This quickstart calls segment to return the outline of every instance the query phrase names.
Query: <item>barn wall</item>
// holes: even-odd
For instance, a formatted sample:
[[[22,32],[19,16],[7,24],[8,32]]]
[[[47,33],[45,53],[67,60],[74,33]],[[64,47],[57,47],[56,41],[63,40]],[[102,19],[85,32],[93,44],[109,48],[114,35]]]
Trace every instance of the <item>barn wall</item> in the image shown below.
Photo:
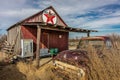
[[[22,28],[18,25],[19,26],[16,26],[8,30],[7,39],[7,40],[12,46],[14,43],[14,51],[15,53],[19,53],[20,51],[20,46],[21,48],[20,44],[21,46],[20,42],[21,38],[20,28]]]
[[[21,52],[21,26],[18,26],[17,29],[18,30],[17,33],[17,38],[15,42],[15,46],[14,49],[15,53],[20,54]]]
[[[50,48],[48,49],[53,48],[58,48],[59,50],[60,51],[69,49],[68,48],[68,32],[55,31],[51,30],[42,30],[41,33],[41,39],[40,44],[41,42],[40,48]],[[28,27],[24,26],[26,27],[23,26],[21,27],[23,39],[33,39],[34,43],[34,53],[36,50],[36,46],[37,32],[37,27]],[[59,38],[59,35],[62,35],[62,38]],[[46,35],[47,33],[47,37]]]
[[[44,38],[43,34],[46,34],[44,33],[48,34],[48,37],[49,45],[45,45],[47,44],[42,42],[45,46],[46,47],[47,46],[49,48],[58,48],[60,52],[61,51],[69,49],[68,48],[68,32],[54,31],[50,30],[52,31],[48,30],[42,30],[42,38],[43,36]],[[59,37],[61,34],[61,38]],[[42,40],[42,39],[41,38],[41,40]],[[43,47],[43,46],[42,45],[42,47]]]
[[[17,25],[16,27],[9,29],[7,33],[8,33],[7,40],[10,44],[14,43],[15,40],[17,35]]]

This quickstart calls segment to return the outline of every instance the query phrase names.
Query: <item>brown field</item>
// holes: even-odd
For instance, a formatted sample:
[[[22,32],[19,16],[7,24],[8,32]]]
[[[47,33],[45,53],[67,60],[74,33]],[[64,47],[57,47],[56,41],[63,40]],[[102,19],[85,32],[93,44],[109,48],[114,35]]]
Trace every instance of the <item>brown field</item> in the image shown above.
[[[90,46],[91,47],[87,48],[89,60],[89,64],[88,62],[87,66],[88,80],[120,80],[120,36],[115,34],[109,36],[111,37],[111,38],[114,43],[114,47],[108,50],[109,49],[104,49],[102,53],[105,54],[103,55],[105,56],[100,58],[96,53],[96,50]],[[53,69],[54,69],[52,62],[50,62],[47,64],[43,66],[38,69],[35,68],[34,63],[35,63],[34,61],[29,63],[19,62],[16,64],[6,64],[1,61],[5,58],[1,57],[2,56],[4,56],[5,57],[6,55],[2,53],[0,53],[0,80],[74,80],[72,79],[65,78],[66,76],[64,76],[57,74],[56,73]],[[72,45],[70,45],[70,49],[76,48],[78,41],[79,40],[72,42]],[[41,64],[42,64],[50,59],[51,58],[41,59]],[[68,76],[72,76],[73,75],[68,75]]]

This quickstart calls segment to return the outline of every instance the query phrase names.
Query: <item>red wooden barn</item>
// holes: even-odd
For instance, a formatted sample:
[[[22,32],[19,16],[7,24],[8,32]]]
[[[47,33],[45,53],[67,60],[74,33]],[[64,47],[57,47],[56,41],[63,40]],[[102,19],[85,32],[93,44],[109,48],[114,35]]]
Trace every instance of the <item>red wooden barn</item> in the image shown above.
[[[29,39],[33,40],[33,52],[35,53],[37,49],[39,52],[39,49],[43,49],[58,48],[59,51],[67,50],[68,48],[68,44],[69,32],[80,32],[87,33],[89,37],[89,33],[92,32],[97,32],[93,30],[91,30],[81,29],[68,27],[68,26],[62,19],[55,10],[52,6],[51,6],[47,8],[27,18],[13,25],[7,29],[8,34],[7,39],[7,40],[10,44],[14,44],[15,47],[14,48],[15,53],[21,54],[22,52],[22,46],[25,44],[21,44],[22,42],[20,41],[26,39],[30,40]]]

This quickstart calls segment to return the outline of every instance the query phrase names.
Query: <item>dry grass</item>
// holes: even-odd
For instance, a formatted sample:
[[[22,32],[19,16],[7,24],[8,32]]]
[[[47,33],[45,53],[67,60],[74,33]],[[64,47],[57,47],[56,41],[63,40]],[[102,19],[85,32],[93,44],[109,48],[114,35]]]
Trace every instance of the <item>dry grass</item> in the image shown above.
[[[0,62],[4,61],[8,56],[8,54],[1,52],[0,53]]]
[[[79,40],[81,39],[69,39],[69,50],[75,50],[76,49],[78,44],[79,44]]]
[[[104,55],[104,57],[102,58],[98,57],[98,56],[95,51],[94,49],[92,52],[90,48],[89,50],[89,54],[88,54],[90,61],[90,63],[88,65],[88,70],[89,74],[88,72],[89,80],[120,80],[120,75],[119,77],[120,73],[120,60],[119,62],[120,58],[120,54],[119,51],[115,50],[116,49],[109,50],[105,50],[103,51]]]
[[[63,80],[62,78],[55,75],[53,71],[54,67],[51,63],[47,64],[42,67],[41,67],[38,69],[36,69],[34,65],[34,61],[30,63],[20,62],[19,62],[15,65],[13,64],[9,65],[1,63],[0,64],[0,80]]]
[[[62,78],[56,77],[52,70],[53,69],[53,65],[51,64],[48,65],[48,64],[38,69],[36,69],[34,65],[32,64],[34,63],[28,64],[21,62],[19,62],[17,65],[18,68],[21,73],[25,74],[27,79],[25,80],[62,80]]]
[[[102,53],[104,54],[104,57],[100,58],[96,53],[96,50],[90,46],[87,50],[88,52],[89,59],[89,63],[87,64],[87,68],[88,76],[89,80],[120,80],[120,49],[119,51],[120,47],[120,37],[119,39],[117,34],[116,36],[118,37],[116,37],[112,35],[112,37],[110,34],[110,36],[112,40],[112,41],[116,43],[117,41],[118,48],[115,48],[117,47],[107,50],[109,49],[104,49]],[[28,64],[23,62],[20,62],[15,65],[5,65],[0,63],[0,80],[66,80],[62,77],[59,77],[55,75],[52,69],[53,69],[53,65],[50,63],[38,69],[37,70],[34,66],[34,62],[32,62]],[[2,55],[1,52],[0,55]]]
[[[105,49],[101,52],[104,54],[104,57],[100,58],[96,53],[96,50],[94,48],[90,47],[89,47],[87,51],[89,51],[88,54],[90,61],[90,63],[88,65],[88,74],[89,80],[120,80],[120,50],[118,49],[120,46],[119,44],[120,38],[115,41],[116,43],[117,41],[117,48],[115,47],[111,49]],[[113,36],[114,35],[110,36],[112,39],[113,43],[114,43],[114,39],[116,39],[115,34],[113,39]]]
[[[20,72],[16,66],[17,65],[10,65],[9,63],[9,65],[5,63],[1,62],[0,63],[0,80],[26,80],[26,76]]]

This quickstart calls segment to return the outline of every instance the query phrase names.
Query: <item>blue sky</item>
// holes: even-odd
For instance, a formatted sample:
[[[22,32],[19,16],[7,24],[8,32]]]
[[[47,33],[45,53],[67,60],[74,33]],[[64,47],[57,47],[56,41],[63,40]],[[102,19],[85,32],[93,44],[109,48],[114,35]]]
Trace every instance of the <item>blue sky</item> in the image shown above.
[[[92,36],[102,35],[106,35],[114,33],[119,34],[120,34],[120,0],[1,0],[0,5],[0,34],[3,34],[7,32],[5,31],[8,27],[21,20],[25,18],[30,16],[31,15],[42,10],[47,7],[52,6],[53,6],[58,13],[69,26],[77,28],[90,29],[96,30],[100,31],[96,33],[91,33]],[[86,34],[76,33],[70,33],[70,37],[74,37],[78,36],[79,37]]]

